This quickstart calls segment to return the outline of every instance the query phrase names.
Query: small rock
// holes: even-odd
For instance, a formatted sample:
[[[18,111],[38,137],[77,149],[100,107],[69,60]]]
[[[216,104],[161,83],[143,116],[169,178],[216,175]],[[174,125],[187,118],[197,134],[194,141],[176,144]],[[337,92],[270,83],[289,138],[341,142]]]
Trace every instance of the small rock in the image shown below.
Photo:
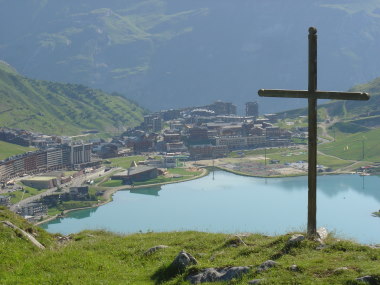
[[[300,270],[298,266],[294,264],[290,266],[289,269],[291,271],[295,272],[299,272]]]
[[[184,271],[189,266],[198,264],[197,260],[190,254],[182,250],[176,257],[170,266],[174,269],[180,272]]]
[[[288,247],[289,246],[292,246],[298,244],[305,239],[304,235],[298,234],[296,234],[292,236],[287,242]]]
[[[363,277],[356,278],[356,281],[363,282],[368,284],[375,285],[379,284],[378,280],[372,276],[368,275],[367,276],[363,276]]]
[[[210,282],[229,281],[235,278],[239,278],[250,270],[250,268],[246,266],[240,266],[238,267],[215,268],[207,268],[198,273],[193,275],[189,275],[187,279],[193,284],[197,284],[205,282]]]
[[[249,283],[247,284],[259,284],[265,280],[263,279],[255,279],[247,282]]]
[[[267,270],[271,268],[276,266],[277,264],[278,263],[272,260],[268,260],[263,263],[257,268],[257,272],[262,272]]]
[[[148,249],[148,250],[144,252],[144,255],[147,256],[152,254],[161,249],[168,248],[168,246],[164,245],[159,245]]]

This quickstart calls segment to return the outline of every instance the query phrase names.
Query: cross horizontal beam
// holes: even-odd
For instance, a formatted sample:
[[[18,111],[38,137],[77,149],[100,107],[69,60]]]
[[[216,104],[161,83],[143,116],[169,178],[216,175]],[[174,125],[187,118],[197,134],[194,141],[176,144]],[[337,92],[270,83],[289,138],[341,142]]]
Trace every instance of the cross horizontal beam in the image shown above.
[[[305,98],[322,99],[345,100],[369,100],[370,96],[366,93],[362,92],[348,92],[326,91],[315,91],[311,92],[307,90],[291,90],[269,89],[260,89],[258,92],[259,96],[266,97],[273,97],[296,98]]]

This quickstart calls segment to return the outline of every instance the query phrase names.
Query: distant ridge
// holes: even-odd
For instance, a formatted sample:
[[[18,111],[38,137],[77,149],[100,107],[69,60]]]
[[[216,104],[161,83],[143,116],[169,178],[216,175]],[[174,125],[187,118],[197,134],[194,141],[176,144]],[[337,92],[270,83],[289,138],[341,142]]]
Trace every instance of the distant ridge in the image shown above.
[[[5,62],[0,61],[0,126],[15,128],[20,128],[47,134],[68,135],[77,135],[88,130],[95,130],[108,133],[121,132],[130,127],[136,126],[142,121],[143,115],[146,111],[135,103],[118,94],[109,94],[97,89],[92,89],[82,85],[60,83],[29,79],[18,74],[14,68]]]

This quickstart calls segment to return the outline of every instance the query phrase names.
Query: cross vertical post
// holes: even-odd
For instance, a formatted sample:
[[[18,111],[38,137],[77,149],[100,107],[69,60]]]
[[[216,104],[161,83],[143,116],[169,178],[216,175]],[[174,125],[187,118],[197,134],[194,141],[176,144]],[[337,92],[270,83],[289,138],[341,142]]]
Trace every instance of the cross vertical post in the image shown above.
[[[316,190],[317,186],[317,99],[353,100],[369,100],[369,94],[361,92],[348,92],[326,91],[317,91],[317,29],[310,26],[308,40],[309,38],[308,67],[308,90],[280,90],[276,89],[268,90],[260,89],[258,92],[259,96],[268,97],[299,98],[304,98],[308,99],[308,201],[307,234],[309,238],[313,238],[317,237],[317,224],[316,220],[317,202]]]
[[[317,162],[317,100],[315,96],[309,96],[308,101],[308,173],[309,171],[308,180],[308,219],[307,230],[309,236],[316,236],[316,213],[317,209],[316,200],[317,172],[316,168]],[[312,93],[317,90],[317,30],[312,27],[309,30],[308,40],[309,40],[308,83],[308,92]]]

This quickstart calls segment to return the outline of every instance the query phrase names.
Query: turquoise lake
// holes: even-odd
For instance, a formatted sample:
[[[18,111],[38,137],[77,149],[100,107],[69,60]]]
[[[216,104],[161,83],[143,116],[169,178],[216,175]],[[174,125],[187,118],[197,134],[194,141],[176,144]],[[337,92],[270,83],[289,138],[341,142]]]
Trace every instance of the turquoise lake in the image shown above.
[[[50,232],[66,234],[74,233],[87,229],[103,229],[118,233],[177,231],[194,230],[198,231],[232,233],[249,232],[256,232],[270,235],[281,234],[291,231],[305,231],[307,223],[307,177],[281,178],[267,179],[241,176],[222,171],[217,171],[202,178],[186,182],[166,185],[160,187],[121,191],[114,194],[112,202],[97,208],[82,210],[69,213],[67,217],[49,222],[40,226]],[[376,176],[338,175],[318,176],[317,197],[317,219],[318,227],[326,227],[329,232],[333,231],[338,237],[352,239],[361,243],[372,244],[380,244],[380,218],[371,216],[371,213],[380,209],[380,178]]]

